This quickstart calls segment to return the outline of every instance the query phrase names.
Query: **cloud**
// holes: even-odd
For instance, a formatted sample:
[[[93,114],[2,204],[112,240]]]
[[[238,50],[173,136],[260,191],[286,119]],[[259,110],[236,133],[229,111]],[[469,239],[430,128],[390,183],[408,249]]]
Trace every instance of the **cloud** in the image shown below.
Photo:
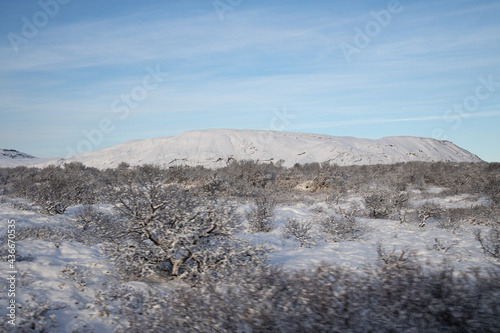
[[[399,123],[403,122],[407,123],[412,122],[420,122],[441,120],[445,121],[442,115],[436,115],[434,116],[430,116],[406,118],[381,118],[359,119],[339,121],[315,123],[304,123],[299,125],[291,126],[296,130],[305,128],[310,129],[319,129],[339,127],[350,126],[354,126],[370,124],[376,124]],[[485,118],[500,117],[500,111],[493,111],[491,112],[481,112],[471,113],[468,118]],[[447,120],[451,120],[456,119],[462,117],[459,115],[451,115],[447,116]]]
[[[245,52],[250,57],[256,53],[291,52],[305,50],[315,44],[327,42],[313,29],[306,29],[298,24],[293,25],[289,22],[263,21],[262,25],[255,25],[254,21],[258,13],[250,12],[243,15],[230,26],[214,21],[213,13],[190,17],[183,17],[175,19],[151,18],[143,14],[129,15],[117,18],[65,24],[60,26],[48,26],[42,36],[37,36],[16,56],[7,45],[0,49],[5,58],[0,67],[0,71],[23,71],[28,70],[47,71],[86,67],[141,63],[164,60],[177,60],[196,59],[240,52]]]
[[[53,130],[65,137],[79,135],[83,129],[93,127],[103,117],[113,117],[110,103],[142,81],[146,66],[157,66],[171,74],[129,117],[135,122],[126,133],[132,140],[138,133],[163,131],[156,119],[176,119],[167,128],[201,127],[211,119],[241,127],[258,124],[259,120],[249,123],[248,119],[262,119],[275,108],[287,107],[305,122],[293,124],[298,128],[322,128],[371,124],[399,124],[439,120],[444,110],[474,91],[478,76],[493,74],[497,80],[499,41],[498,22],[490,18],[499,8],[498,3],[478,4],[472,1],[403,2],[404,10],[348,64],[339,48],[339,42],[353,42],[355,27],[363,27],[371,19],[370,10],[382,10],[386,4],[326,4],[319,6],[294,2],[283,4],[243,2],[221,22],[209,2],[202,5],[178,1],[144,11],[142,6],[108,17],[87,15],[84,20],[78,15],[72,20],[53,20],[15,56],[5,38],[0,43],[0,82],[1,114],[12,119],[10,127],[37,126],[38,122],[23,119],[54,119],[43,123],[47,130]],[[487,119],[494,116],[496,97],[491,97],[473,117]],[[321,122],[322,119],[342,119],[335,122]],[[147,129],[135,125],[139,118]]]

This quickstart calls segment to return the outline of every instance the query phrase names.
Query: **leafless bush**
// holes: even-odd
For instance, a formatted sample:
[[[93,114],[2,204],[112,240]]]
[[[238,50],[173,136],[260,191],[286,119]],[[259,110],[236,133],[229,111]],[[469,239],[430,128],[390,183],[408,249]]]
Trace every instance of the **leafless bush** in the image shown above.
[[[81,288],[82,292],[86,286],[88,278],[92,276],[92,271],[88,268],[74,263],[72,264],[67,264],[64,269],[61,270],[62,277],[66,279],[72,280]]]
[[[376,248],[378,256],[379,261],[382,262],[386,265],[391,266],[399,266],[407,262],[414,262],[414,254],[410,252],[406,249],[401,250],[399,254],[397,254],[395,249],[389,252],[387,249],[385,249],[381,243],[377,243],[377,247]]]
[[[488,205],[474,205],[472,206],[455,208],[443,209],[441,213],[441,219],[438,223],[438,226],[447,229],[455,230],[460,229],[462,225],[466,224],[473,225],[494,226],[497,218],[500,213],[500,211],[497,207]]]
[[[439,220],[437,226],[440,228],[444,229],[449,230],[454,233],[457,231],[462,229],[463,225],[463,221],[457,219],[447,218],[443,218]]]
[[[413,331],[416,327],[419,332],[496,332],[500,326],[499,284],[500,270],[475,270],[457,275],[450,266],[443,265],[439,268],[426,267],[410,258],[399,260],[399,254],[395,261],[383,262],[374,267],[368,267],[361,272],[324,264],[310,271],[285,272],[275,268],[262,266],[234,271],[222,281],[201,282],[197,287],[179,288],[167,297],[150,292],[127,290],[121,306],[115,306],[123,316],[121,332],[157,331],[188,332],[394,332]],[[118,303],[123,298],[115,298]]]
[[[72,205],[95,203],[97,199],[96,186],[89,170],[80,163],[71,163],[60,167],[50,166],[42,169],[35,179],[36,182],[28,195],[31,200],[42,208],[42,212],[46,213],[50,215],[64,214],[68,207]]]
[[[146,304],[147,301],[157,301],[157,305],[159,306],[164,303],[163,297],[165,296],[162,292],[156,291],[153,295],[148,288],[146,292],[139,290],[128,284],[107,283],[103,287],[103,288],[97,291],[94,297],[94,305],[100,317],[112,317],[116,316],[121,317],[131,317],[139,315],[139,317],[149,304]],[[117,326],[116,330],[119,331],[123,324],[122,319],[121,321],[114,324]],[[146,324],[143,331],[149,331]],[[130,323],[134,328],[134,323]]]
[[[341,215],[333,215],[321,216],[317,219],[320,227],[320,231],[327,235],[327,240],[334,242],[345,241],[349,241],[357,239],[363,234],[365,230],[359,223],[352,215],[343,214]]]
[[[96,208],[92,205],[84,205],[76,211],[75,216],[76,219],[73,224],[76,229],[76,240],[87,245],[92,245],[100,243],[104,241],[113,241],[119,238],[122,225],[117,216],[103,211]]]
[[[38,226],[34,226],[26,227],[19,228],[16,237],[18,241],[26,239],[37,239],[50,241],[57,242],[75,240],[75,234],[73,230],[65,229],[60,227],[45,225]]]
[[[126,279],[150,278],[171,279],[194,279],[204,274],[214,275],[227,268],[245,264],[255,260],[260,260],[265,251],[257,246],[253,246],[233,237],[234,231],[239,222],[234,205],[226,201],[214,201],[207,198],[194,196],[178,186],[165,184],[165,172],[161,168],[150,165],[133,168],[123,180],[113,188],[115,199],[118,203],[116,210],[122,222],[117,225],[116,241],[105,244],[105,251],[114,260],[119,273]]]
[[[438,238],[434,238],[434,243],[432,247],[428,247],[429,250],[432,250],[446,252],[452,247],[458,244],[458,242],[459,241],[455,240],[451,242],[446,241],[442,241]]]
[[[410,198],[409,193],[405,190],[403,190],[398,193],[394,198],[394,203],[395,216],[396,214],[399,220],[401,224],[402,223],[406,222],[406,218],[408,213],[409,202]]]
[[[490,175],[489,179],[488,180],[484,185],[484,187],[483,192],[487,194],[489,197],[493,205],[499,207],[500,205],[500,179],[498,176]]]
[[[273,229],[274,219],[274,213],[276,206],[276,200],[269,194],[264,192],[254,197],[252,206],[246,215],[250,228],[251,232],[269,232]]]
[[[390,194],[386,191],[379,191],[369,195],[365,197],[365,205],[369,210],[369,217],[378,219],[389,218],[390,212],[390,205],[391,207],[390,198]]]
[[[417,210],[417,216],[419,220],[419,227],[424,227],[429,219],[431,218],[439,220],[441,217],[442,212],[442,208],[438,204],[431,202],[426,202],[420,206]]]
[[[500,259],[500,226],[494,226],[485,236],[478,228],[474,233],[475,237],[480,243],[484,253],[497,259]]]
[[[301,221],[295,218],[288,219],[283,226],[281,231],[282,235],[286,240],[292,237],[299,241],[301,247],[313,247],[314,245],[313,237],[311,236],[310,231],[312,229],[313,223],[310,221]]]

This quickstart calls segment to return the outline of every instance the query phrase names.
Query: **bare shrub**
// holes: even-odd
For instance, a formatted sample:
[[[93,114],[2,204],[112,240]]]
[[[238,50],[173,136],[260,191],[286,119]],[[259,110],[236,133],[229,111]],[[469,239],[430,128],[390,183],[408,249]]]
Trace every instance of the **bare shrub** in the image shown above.
[[[455,208],[443,209],[441,213],[442,219],[438,222],[438,226],[447,229],[453,230],[460,229],[462,225],[466,224],[473,225],[494,226],[497,218],[500,213],[498,207],[486,205],[474,205],[472,206]]]
[[[92,205],[84,205],[76,211],[75,216],[74,226],[77,230],[76,235],[77,240],[87,245],[92,245],[100,243],[104,241],[115,241],[119,236],[119,232],[124,228],[116,215],[110,214],[96,208]]]
[[[228,202],[219,202],[200,197],[194,196],[177,186],[164,184],[165,171],[155,166],[134,167],[123,181],[113,188],[115,199],[118,203],[116,209],[122,221],[117,225],[116,242],[106,244],[106,253],[113,258],[120,274],[126,279],[147,278],[151,277],[163,279],[194,279],[203,274],[216,274],[221,270],[261,259],[265,252],[260,248],[250,245],[232,236],[239,221],[234,205]]]
[[[66,229],[59,227],[52,226],[46,225],[41,225],[39,226],[35,226],[25,227],[19,228],[16,237],[18,241],[26,239],[37,239],[50,241],[58,243],[58,242],[65,241],[75,240],[75,233],[71,230]]]
[[[250,232],[269,232],[273,230],[274,220],[274,216],[275,209],[277,204],[275,199],[271,195],[266,192],[262,192],[262,193],[254,197],[252,206],[251,206],[250,210],[246,213],[246,217],[250,226]]]
[[[463,225],[463,221],[457,219],[447,218],[443,218],[439,220],[437,226],[440,228],[444,229],[449,230],[454,233],[457,231],[462,229]]]
[[[358,222],[355,217],[344,214],[342,215],[332,215],[322,216],[318,218],[318,222],[320,227],[320,231],[327,235],[326,240],[334,242],[345,241],[349,241],[357,239],[363,234],[365,230]]]
[[[72,264],[67,264],[64,269],[61,270],[61,274],[63,278],[71,280],[75,282],[81,289],[83,291],[86,286],[88,278],[92,276],[92,271],[88,268],[74,263]]]
[[[480,243],[484,253],[497,259],[500,259],[500,226],[496,226],[491,229],[486,235],[483,235],[481,231],[478,228],[474,233],[475,237]]]
[[[500,178],[491,175],[488,180],[488,182],[484,184],[484,190],[483,190],[489,197],[493,205],[498,206],[496,207],[500,206]]]
[[[458,242],[459,241],[455,240],[451,242],[447,241],[442,241],[438,238],[434,238],[434,243],[432,247],[428,247],[429,250],[432,250],[446,252],[452,247],[458,244]]]
[[[374,267],[368,267],[362,272],[325,264],[319,266],[313,270],[288,272],[271,267],[261,266],[234,271],[222,281],[202,281],[195,287],[181,287],[168,296],[150,292],[126,290],[124,298],[115,298],[122,315],[120,332],[158,331],[179,332],[383,332],[411,332],[417,328],[419,332],[496,332],[500,326],[499,285],[500,270],[475,270],[457,275],[450,266],[444,265],[438,268],[426,267],[410,258],[399,260],[399,254],[395,261],[383,262]]]
[[[387,200],[388,193],[377,192],[369,195],[369,196],[365,197],[365,205],[369,210],[369,218],[388,218],[389,216]]]
[[[157,307],[165,303],[163,298],[166,296],[163,292],[156,290],[153,294],[150,287],[146,291],[140,290],[128,284],[107,283],[102,288],[95,293],[94,300],[94,305],[97,312],[101,317],[117,317],[121,319],[114,323],[116,325],[115,330],[119,332],[123,330],[123,320],[120,318],[131,318],[135,316],[140,316],[137,318],[141,321],[146,318],[141,316],[143,311],[151,310],[152,306],[151,302],[156,302]],[[147,329],[148,325],[144,322],[144,332],[151,331]],[[133,323],[129,323],[131,328],[136,327]],[[156,326],[156,331],[159,329]]]
[[[429,219],[431,218],[439,220],[441,218],[442,210],[441,206],[438,204],[431,202],[428,201],[421,205],[417,210],[417,216],[419,220],[419,227],[424,227]]]
[[[399,266],[403,264],[411,259],[414,259],[414,254],[410,252],[406,249],[401,250],[399,254],[396,254],[396,250],[394,249],[390,252],[386,249],[385,249],[381,243],[377,243],[377,247],[376,248],[379,261],[384,263],[385,265],[394,266]]]
[[[406,222],[406,218],[408,213],[409,204],[409,200],[410,198],[409,193],[405,190],[401,191],[399,191],[399,192],[394,198],[394,204],[393,202],[395,212],[400,222],[401,223],[402,223]]]
[[[64,214],[69,206],[79,204],[88,204],[95,203],[98,196],[96,192],[98,187],[94,180],[93,174],[93,170],[86,167],[79,163],[69,163],[61,167],[49,166],[41,170],[35,178],[35,183],[30,186],[31,189],[28,196],[34,203],[41,207],[41,211],[50,215]]]
[[[311,221],[302,221],[295,218],[288,219],[283,226],[281,231],[282,235],[286,240],[292,237],[299,241],[301,247],[313,247],[314,245],[313,237],[311,236],[310,232],[312,228],[313,224]]]

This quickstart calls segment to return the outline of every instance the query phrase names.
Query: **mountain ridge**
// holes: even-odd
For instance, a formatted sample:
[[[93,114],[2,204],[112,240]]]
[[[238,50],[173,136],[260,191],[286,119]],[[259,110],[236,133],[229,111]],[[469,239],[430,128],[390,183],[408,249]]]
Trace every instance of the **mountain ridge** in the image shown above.
[[[448,141],[410,136],[391,136],[378,139],[370,139],[309,133],[301,133],[261,130],[208,129],[183,132],[179,135],[147,139],[132,140],[110,147],[61,159],[52,159],[44,162],[40,165],[80,162],[88,166],[100,168],[113,168],[124,162],[133,166],[147,163],[161,165],[166,167],[183,165],[192,166],[202,166],[212,168],[223,167],[235,160],[252,160],[265,163],[282,161],[284,166],[292,166],[297,163],[302,164],[316,162],[326,162],[339,165],[388,164],[402,162],[419,161],[482,162],[480,158]]]

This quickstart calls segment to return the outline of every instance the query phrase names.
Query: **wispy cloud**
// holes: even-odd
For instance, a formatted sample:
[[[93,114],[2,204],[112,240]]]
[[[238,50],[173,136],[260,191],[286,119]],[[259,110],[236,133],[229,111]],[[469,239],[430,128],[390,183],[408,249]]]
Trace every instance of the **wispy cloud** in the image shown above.
[[[104,117],[116,117],[109,108],[113,100],[125,94],[142,80],[146,66],[159,66],[171,75],[120,126],[113,135],[116,140],[133,139],[136,134],[170,132],[222,123],[227,127],[264,128],[271,109],[285,106],[293,110],[298,118],[289,130],[321,130],[328,133],[330,128],[391,124],[397,125],[439,122],[444,111],[473,92],[478,76],[493,74],[496,81],[500,79],[498,54],[500,50],[498,17],[500,5],[497,1],[474,1],[402,2],[404,9],[349,65],[339,48],[339,42],[353,42],[356,27],[362,28],[373,18],[369,12],[383,10],[388,3],[319,1],[314,3],[290,2],[245,2],[220,21],[210,2],[171,2],[143,5],[130,1],[120,2],[120,10],[114,11],[115,2],[99,4],[98,9],[93,1],[65,7],[65,12],[50,22],[37,37],[15,54],[5,38],[0,41],[0,115],[10,119],[0,124],[0,131],[15,136],[15,128],[30,127],[30,133],[54,132],[60,135],[50,143],[77,139],[83,129],[91,128]],[[471,118],[488,122],[489,117],[497,117],[500,94],[494,93]],[[0,34],[19,29],[19,20],[12,26],[0,25]],[[98,15],[104,9],[111,15]],[[86,9],[84,17],[77,8]],[[35,130],[41,122],[43,129]],[[408,126],[405,130],[417,132]]]
[[[340,121],[313,123],[305,123],[292,126],[295,130],[306,129],[320,129],[340,127],[349,126],[353,126],[371,124],[405,123],[432,121],[444,121],[443,115],[436,115],[434,116],[430,116],[407,118],[382,118],[360,119]],[[489,118],[500,117],[500,111],[494,111],[492,112],[481,112],[471,113],[468,118]],[[460,115],[450,115],[445,119],[450,120],[462,118]]]

